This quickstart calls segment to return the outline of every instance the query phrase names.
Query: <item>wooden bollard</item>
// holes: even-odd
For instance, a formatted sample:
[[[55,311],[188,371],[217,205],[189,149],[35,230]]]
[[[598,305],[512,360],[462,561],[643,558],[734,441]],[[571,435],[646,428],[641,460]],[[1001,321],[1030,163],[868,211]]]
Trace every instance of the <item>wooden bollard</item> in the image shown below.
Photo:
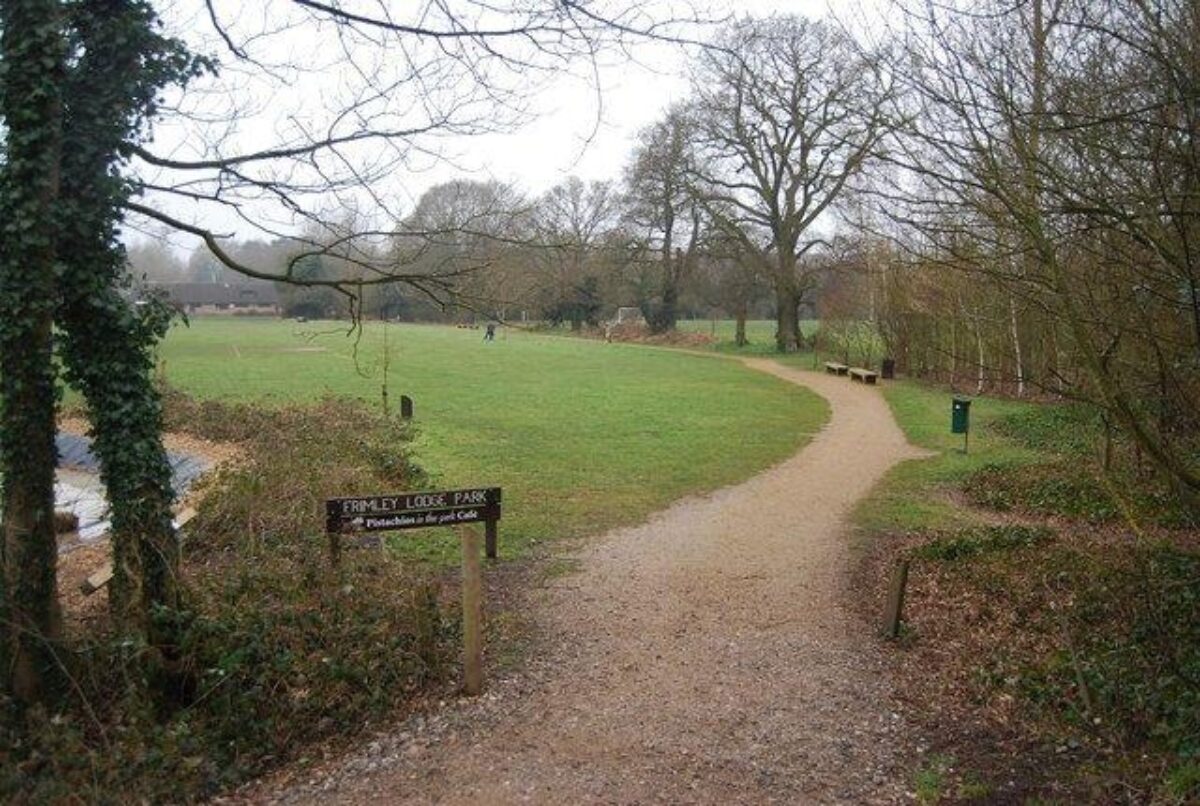
[[[331,567],[336,569],[340,567],[341,551],[341,537],[339,533],[335,532],[327,532],[327,549],[328,557]]]
[[[883,629],[885,637],[892,639],[899,638],[905,592],[910,562],[907,558],[897,562],[893,570],[890,587],[886,605]]]
[[[481,693],[483,684],[482,653],[482,584],[480,535],[477,529],[470,527],[461,527],[460,532],[463,553],[462,568],[462,620],[464,651],[464,693],[473,697]]]
[[[411,420],[414,416],[413,412],[414,406],[412,398],[407,395],[401,395],[400,402],[400,414],[402,419]]]

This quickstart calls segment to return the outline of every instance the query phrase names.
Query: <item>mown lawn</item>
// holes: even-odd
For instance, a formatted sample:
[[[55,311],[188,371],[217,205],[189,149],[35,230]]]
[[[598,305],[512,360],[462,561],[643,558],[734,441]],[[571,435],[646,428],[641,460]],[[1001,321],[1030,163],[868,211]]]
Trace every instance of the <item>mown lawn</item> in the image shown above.
[[[775,355],[775,338],[776,324],[774,320],[748,320],[746,324],[747,345],[739,348],[735,343],[736,322],[732,319],[714,320],[698,320],[680,320],[677,325],[679,331],[700,333],[713,336],[716,340],[709,348],[719,352],[743,355]],[[805,338],[810,337],[820,324],[817,320],[803,320],[800,325]]]
[[[176,326],[161,347],[161,359],[168,382],[197,397],[261,401],[264,405],[318,399],[326,395],[352,396],[381,406],[385,326],[390,357],[389,396],[394,409],[403,393],[414,398],[419,433],[416,459],[442,487],[502,485],[505,501],[500,536],[501,557],[516,557],[541,540],[593,532],[636,521],[682,495],[732,484],[793,453],[828,417],[826,404],[814,394],[730,362],[624,345],[503,331],[494,343],[483,343],[481,331],[432,326],[368,324],[357,343],[337,324],[230,318],[195,318],[188,327]],[[450,561],[457,555],[453,539],[425,531],[394,538],[397,544],[428,558]]]
[[[856,517],[857,524],[869,533],[943,528],[969,525],[975,520],[969,511],[957,507],[948,495],[973,473],[988,465],[1020,465],[1037,461],[1038,453],[999,433],[991,426],[1000,420],[1031,408],[1031,404],[986,397],[972,398],[970,413],[970,439],[968,453],[963,453],[963,436],[950,433],[952,393],[910,381],[885,383],[883,392],[899,425],[911,443],[936,453],[933,457],[906,461],[892,469],[875,492],[857,508]]]

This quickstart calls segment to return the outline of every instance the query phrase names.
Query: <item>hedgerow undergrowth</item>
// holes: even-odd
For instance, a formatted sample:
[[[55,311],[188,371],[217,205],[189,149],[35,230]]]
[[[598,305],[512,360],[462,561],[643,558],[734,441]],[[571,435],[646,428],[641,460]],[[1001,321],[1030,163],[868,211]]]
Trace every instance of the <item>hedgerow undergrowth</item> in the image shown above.
[[[156,616],[178,620],[182,638],[166,660],[170,678],[160,694],[149,696],[133,680],[137,650],[107,635],[103,619],[75,626],[57,653],[72,683],[69,705],[60,712],[18,711],[9,702],[0,702],[0,800],[40,802],[191,801],[212,795],[289,758],[322,737],[359,730],[367,720],[401,709],[422,691],[443,684],[453,665],[457,619],[440,605],[439,579],[432,571],[411,567],[386,551],[343,551],[339,567],[330,566],[321,525],[321,499],[332,495],[419,486],[424,476],[408,459],[409,427],[352,402],[330,399],[310,407],[261,409],[248,405],[198,403],[171,393],[166,407],[169,428],[240,445],[242,458],[206,481],[197,516],[188,526],[184,546],[185,608]]]
[[[1196,515],[1119,436],[1107,442],[1105,424],[1095,410],[1081,405],[1026,404],[981,399],[977,408],[988,411],[973,441],[973,462],[942,453],[923,474],[909,473],[906,496],[951,493],[950,501],[967,501],[958,525],[948,519],[887,534],[874,565],[885,568],[901,555],[912,560],[907,622],[899,656],[906,694],[928,704],[930,723],[964,726],[937,734],[938,748],[957,757],[956,775],[974,775],[1002,799],[1130,800],[1191,802],[1200,797],[1200,552]],[[895,415],[908,427],[944,419],[945,399],[924,391],[901,396],[908,405],[894,406]],[[1004,748],[1002,758],[983,749],[989,742]]]

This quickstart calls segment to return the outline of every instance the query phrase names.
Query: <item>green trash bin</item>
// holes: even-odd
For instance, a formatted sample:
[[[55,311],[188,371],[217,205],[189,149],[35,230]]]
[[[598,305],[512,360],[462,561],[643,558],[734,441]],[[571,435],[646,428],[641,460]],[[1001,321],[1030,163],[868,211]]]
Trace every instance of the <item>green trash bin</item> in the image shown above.
[[[951,432],[954,434],[966,434],[969,430],[969,413],[971,401],[967,398],[955,397],[952,402],[952,409]]]

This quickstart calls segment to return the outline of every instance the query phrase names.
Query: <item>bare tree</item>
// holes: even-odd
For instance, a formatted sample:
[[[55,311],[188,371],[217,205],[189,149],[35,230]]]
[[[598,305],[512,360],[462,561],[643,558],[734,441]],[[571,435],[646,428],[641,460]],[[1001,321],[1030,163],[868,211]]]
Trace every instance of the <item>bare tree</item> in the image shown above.
[[[637,233],[641,250],[653,256],[648,261],[643,258],[639,264],[649,264],[650,274],[637,284],[639,303],[652,332],[660,333],[674,329],[677,320],[681,287],[694,266],[702,233],[703,210],[692,183],[696,174],[692,152],[693,124],[685,107],[675,107],[664,118],[643,130],[627,171],[627,217]]]
[[[182,260],[175,251],[159,241],[146,241],[135,244],[128,249],[127,258],[129,273],[136,280],[143,280],[149,283],[166,283],[183,281],[186,276],[186,268]]]
[[[609,261],[615,252],[621,251],[619,229],[622,200],[613,183],[598,181],[587,183],[576,177],[571,177],[543,194],[533,212],[535,230],[539,247],[537,255],[546,274],[540,285],[543,298],[542,306],[550,321],[569,321],[573,330],[580,330],[584,323],[596,325],[601,307],[601,288]]]
[[[493,318],[505,319],[505,307],[519,297],[532,240],[531,206],[512,186],[496,181],[463,180],[435,184],[423,194],[412,212],[399,226],[391,247],[412,265],[422,267],[428,274],[458,272],[463,274],[453,293],[455,305],[470,311],[488,311]],[[438,303],[437,295],[426,295],[432,301]]]
[[[800,259],[823,240],[818,231],[820,223],[864,165],[884,131],[883,83],[873,58],[865,54],[846,33],[828,23],[789,16],[776,16],[758,20],[746,19],[731,26],[720,40],[722,47],[703,52],[693,82],[697,110],[695,117],[700,156],[697,162],[697,185],[713,223],[739,242],[773,284],[777,303],[777,348],[784,353],[798,350],[801,339],[797,309],[816,281]]]

